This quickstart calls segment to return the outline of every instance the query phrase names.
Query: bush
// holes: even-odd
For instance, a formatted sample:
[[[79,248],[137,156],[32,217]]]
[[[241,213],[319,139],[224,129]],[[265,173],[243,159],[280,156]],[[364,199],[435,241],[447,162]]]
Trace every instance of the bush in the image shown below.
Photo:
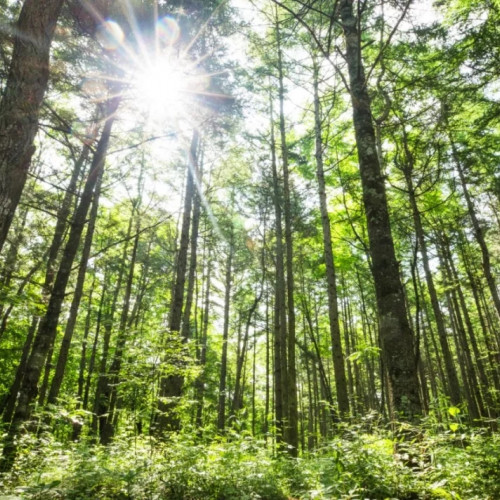
[[[350,427],[350,430],[314,452],[297,459],[281,455],[274,456],[264,442],[243,435],[231,434],[224,438],[213,436],[211,440],[202,441],[194,434],[176,434],[166,443],[160,443],[148,438],[122,438],[107,447],[85,443],[62,445],[50,437],[37,440],[25,438],[16,468],[0,482],[0,491],[15,498],[43,500],[86,500],[91,499],[114,500],[130,499],[143,500],[270,500],[301,499],[305,500],[332,499],[400,499],[492,500],[500,497],[500,439],[498,434],[488,435],[475,431],[458,436],[451,432],[437,433],[419,431],[415,438],[398,444],[390,432],[377,431],[368,434]]]

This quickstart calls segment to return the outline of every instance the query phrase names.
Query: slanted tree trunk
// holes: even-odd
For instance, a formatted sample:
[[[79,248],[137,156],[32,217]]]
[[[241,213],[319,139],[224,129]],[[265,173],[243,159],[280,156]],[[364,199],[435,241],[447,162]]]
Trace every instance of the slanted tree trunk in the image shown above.
[[[391,230],[385,186],[377,152],[370,99],[361,55],[360,36],[357,19],[353,13],[353,0],[339,0],[340,15],[346,43],[346,51],[345,55],[348,68],[355,134],[359,160],[364,205],[366,216],[380,327],[381,343],[385,365],[389,376],[391,396],[391,405],[400,416],[413,419],[422,413],[419,392],[417,370],[417,361],[414,350],[412,332],[408,323],[407,314]]]
[[[14,33],[14,47],[9,72],[3,96],[0,102],[0,252],[4,244],[25,184],[33,153],[35,149],[33,144],[38,125],[39,110],[45,93],[49,76],[49,68],[50,48],[63,0],[25,0]]]
[[[19,249],[26,236],[24,232],[27,220],[28,210],[25,210],[20,219],[21,219],[18,227],[16,227],[16,236],[11,243],[6,257],[4,266],[2,270],[2,276],[0,282],[0,290],[6,293],[11,287],[11,283],[18,258]],[[0,340],[1,340],[6,329],[8,319],[13,308],[13,304],[12,301],[5,311],[8,302],[4,299],[0,305],[0,318],[2,318],[0,324]]]
[[[16,448],[15,439],[19,431],[20,426],[29,419],[32,409],[32,405],[37,396],[38,390],[38,385],[50,346],[53,344],[66,291],[66,287],[70,276],[74,259],[76,255],[92,198],[92,194],[101,170],[103,169],[116,111],[120,101],[120,97],[113,97],[107,104],[107,118],[92,163],[90,171],[77,208],[74,215],[70,232],[62,257],[46,313],[42,320],[34,340],[32,350],[27,363],[25,376],[20,388],[18,402],[5,444],[0,468],[6,471],[10,470],[16,455]]]
[[[490,364],[489,369],[497,393],[500,392],[500,380],[498,368],[494,353],[496,349],[494,333],[491,332],[487,323],[481,302],[479,291],[478,292],[479,285],[478,281],[471,267],[470,258],[465,248],[465,236],[460,232],[460,242],[459,247],[467,276],[469,281],[481,327],[482,336],[486,347]],[[492,409],[496,405],[491,405]]]
[[[5,263],[2,270],[2,275],[0,281],[0,290],[4,290],[7,291],[10,287],[12,278],[18,257],[19,249],[26,237],[25,232],[26,223],[27,221],[28,211],[26,208],[20,216],[20,221],[16,229],[16,235],[11,243],[5,259]],[[3,317],[4,309],[6,304],[3,300],[0,306],[0,317]],[[0,334],[0,340],[1,338],[1,332]]]
[[[454,282],[453,267],[451,252],[449,246],[449,240],[446,235],[437,233],[440,245],[440,258],[448,284],[450,297],[457,329],[458,336],[466,365],[465,367],[471,390],[471,395],[474,400],[474,407],[478,413],[477,417],[482,416],[486,416],[482,395],[476,373],[477,363],[473,362],[469,339],[467,338],[465,324],[468,327],[469,335],[473,329],[466,309],[461,309],[458,296],[462,294],[459,284]],[[462,306],[466,305],[462,295]]]
[[[120,293],[125,273],[125,265],[128,256],[130,236],[132,230],[133,218],[130,218],[124,245],[122,256],[111,303],[107,311],[103,322],[104,328],[103,346],[99,366],[99,375],[94,395],[92,427],[92,432],[95,436],[99,430],[100,434],[106,423],[109,401],[105,397],[104,392],[109,383],[108,380],[108,372],[107,368],[110,344],[116,310],[117,309],[118,297]],[[87,380],[87,389],[90,385],[90,380]]]
[[[78,181],[84,165],[87,160],[90,150],[90,144],[84,144],[79,157],[75,162],[72,174],[61,205],[58,211],[56,225],[49,251],[46,266],[45,278],[42,290],[44,299],[48,302],[52,289],[52,285],[54,281],[57,260],[67,226],[72,204],[77,188]],[[49,382],[49,378],[52,366],[53,344],[49,348],[45,364],[43,380],[39,392],[39,404],[43,406]],[[102,169],[99,176],[102,176]]]
[[[54,404],[57,399],[63,379],[76,322],[83,291],[88,264],[98,212],[100,192],[102,183],[103,171],[101,170],[95,187],[92,205],[80,263],[78,273],[73,299],[70,308],[70,313],[59,352],[56,367],[50,388],[47,400],[47,404]]]

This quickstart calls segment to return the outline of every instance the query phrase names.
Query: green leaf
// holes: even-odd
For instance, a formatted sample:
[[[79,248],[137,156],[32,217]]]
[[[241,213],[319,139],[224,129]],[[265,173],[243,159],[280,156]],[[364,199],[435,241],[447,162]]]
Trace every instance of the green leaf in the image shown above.
[[[455,423],[451,423],[450,425],[449,423],[449,427],[451,431],[455,433],[458,429],[459,428],[459,424]]]
[[[448,413],[453,417],[455,417],[460,413],[460,409],[457,407],[449,407],[448,409]]]

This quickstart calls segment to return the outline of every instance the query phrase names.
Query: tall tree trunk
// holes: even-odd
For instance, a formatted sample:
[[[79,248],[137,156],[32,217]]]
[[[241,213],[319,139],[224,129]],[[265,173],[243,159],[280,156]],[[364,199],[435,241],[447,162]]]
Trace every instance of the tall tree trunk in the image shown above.
[[[78,398],[82,401],[81,406],[84,410],[88,409],[89,396],[92,377],[94,372],[95,362],[97,355],[97,348],[103,321],[102,321],[104,309],[104,300],[107,292],[106,273],[104,273],[104,283],[101,293],[101,297],[98,310],[94,337],[88,365],[86,377],[85,376],[86,354],[86,344],[83,345],[80,360],[78,384]]]
[[[131,216],[128,226],[117,278],[110,306],[106,313],[106,316],[103,322],[104,328],[103,346],[99,366],[99,375],[94,396],[92,426],[92,432],[95,436],[99,430],[100,434],[106,423],[109,402],[105,397],[104,393],[109,383],[108,378],[109,374],[107,368],[110,343],[114,322],[114,318],[117,307],[118,299],[122,286],[124,275],[125,277],[125,265],[128,256],[130,236],[132,229],[133,219]],[[87,388],[91,381],[87,380]]]
[[[93,200],[86,234],[78,272],[77,280],[72,302],[70,308],[70,312],[58,356],[56,367],[47,399],[47,404],[54,404],[57,399],[63,379],[68,357],[70,347],[74,331],[84,286],[88,262],[92,245],[93,237],[97,219],[101,186],[102,184],[103,170],[100,170],[94,191]]]
[[[473,399],[475,400],[475,407],[479,413],[477,417],[486,415],[482,396],[476,373],[477,363],[473,363],[469,342],[466,333],[465,325],[467,325],[469,332],[469,339],[471,332],[474,337],[473,328],[468,315],[467,308],[461,309],[458,296],[461,295],[462,300],[461,305],[465,306],[464,298],[461,292],[459,284],[455,283],[454,276],[452,269],[453,263],[448,238],[444,235],[438,234],[437,237],[440,242],[440,258],[445,274],[455,318],[458,335],[466,365],[466,370],[470,385]]]
[[[332,356],[334,368],[336,393],[339,412],[342,416],[349,416],[349,400],[347,390],[344,356],[342,348],[339,320],[337,285],[330,223],[328,211],[324,173],[323,150],[321,114],[319,91],[319,67],[315,58],[314,63],[314,106],[315,128],[315,148],[316,170],[323,237],[324,256],[326,269],[329,324],[332,349]]]
[[[33,153],[35,149],[33,144],[38,125],[39,110],[45,93],[49,76],[49,68],[50,48],[63,0],[25,0],[14,33],[14,46],[9,73],[0,106],[0,252],[4,244],[16,209],[25,184]]]
[[[6,291],[10,288],[12,278],[18,257],[19,249],[26,237],[25,230],[28,213],[28,209],[25,209],[20,217],[20,221],[18,227],[16,227],[16,235],[11,243],[5,259],[5,263],[2,269],[2,275],[0,281],[0,288]],[[3,315],[5,304],[3,300],[0,306],[0,317]]]
[[[172,293],[169,323],[169,334],[175,337],[180,334],[184,298],[189,242],[189,236],[191,221],[191,213],[195,188],[194,180],[196,169],[199,144],[199,134],[196,128],[193,132],[189,153],[183,215],[180,241],[176,264],[176,275]],[[160,380],[160,386],[158,406],[158,414],[156,432],[162,434],[168,430],[178,430],[180,426],[179,416],[176,412],[177,400],[181,397],[184,378],[179,373],[167,376],[162,376]]]
[[[484,235],[486,231],[482,228],[478,218],[476,212],[472,198],[470,194],[464,170],[458,151],[454,142],[450,137],[453,157],[459,176],[460,181],[467,206],[468,211],[472,224],[475,238],[481,250],[483,271],[490,291],[494,306],[500,319],[500,298],[494,276],[491,268],[490,253]]]
[[[286,336],[287,328],[286,311],[284,257],[282,221],[282,195],[278,178],[276,156],[276,146],[274,130],[274,121],[272,97],[270,96],[271,157],[273,192],[273,201],[275,212],[275,223],[276,245],[275,270],[276,276],[274,310],[274,387],[276,431],[276,442],[280,443],[284,437],[284,422],[288,405],[287,378],[287,354]]]
[[[471,270],[470,258],[467,254],[464,243],[465,237],[462,232],[460,235],[460,242],[459,247],[465,269],[473,296],[478,316],[481,327],[482,335],[487,351],[490,364],[490,370],[496,392],[500,392],[500,379],[494,352],[496,349],[494,345],[494,334],[492,335],[485,317],[481,302],[480,295],[478,290],[479,286],[478,281],[474,275],[472,268]]]
[[[211,277],[212,270],[211,249],[209,246],[207,254],[206,289],[205,296],[205,300],[203,308],[203,317],[201,331],[201,343],[199,365],[200,363],[201,371],[195,383],[196,391],[197,410],[196,413],[196,427],[201,429],[203,421],[204,392],[207,346],[207,338],[209,321]]]
[[[115,427],[113,420],[117,396],[117,387],[119,382],[120,374],[127,338],[127,322],[129,315],[130,306],[138,246],[141,232],[137,230],[134,240],[126,284],[125,291],[121,313],[118,333],[116,341],[116,347],[110,367],[104,380],[107,382],[103,385],[101,396],[106,403],[105,416],[101,413],[100,440],[101,444],[109,444],[115,433]],[[135,201],[132,219],[136,212],[139,202]],[[137,213],[137,221],[141,218]]]
[[[181,335],[184,340],[190,339],[191,333],[191,319],[190,321],[196,272],[197,260],[197,249],[199,228],[201,209],[201,193],[198,191],[201,190],[202,170],[202,151],[200,149],[198,162],[192,161],[193,169],[192,173],[194,180],[193,209],[190,240],[190,257],[188,277],[188,284],[186,294],[185,309],[184,307]]]
[[[42,286],[42,293],[46,304],[49,299],[55,275],[55,268],[57,259],[63,240],[64,233],[67,226],[67,220],[69,216],[72,202],[82,168],[88,156],[90,149],[89,145],[84,145],[80,155],[74,165],[71,177],[62,202],[57,214],[57,219],[55,228],[51,243],[47,253],[46,259],[42,259],[40,264],[44,263],[46,266],[44,282]],[[40,390],[39,400],[41,405],[45,397],[51,366],[50,362],[52,354],[52,346],[50,346],[45,365],[44,375]],[[0,328],[0,338],[5,330],[8,318],[13,307],[13,303],[5,312]],[[37,321],[38,328],[42,323]],[[18,294],[23,290],[20,287]],[[32,334],[31,339],[35,338]]]
[[[16,227],[16,236],[12,241],[5,259],[5,263],[2,270],[2,276],[0,282],[0,292],[7,294],[11,287],[11,283],[15,268],[19,250],[26,236],[24,232],[27,220],[28,210],[24,210],[24,211],[20,218],[21,219],[18,227]],[[2,317],[0,329],[0,341],[5,332],[7,324],[7,320],[13,307],[12,301],[5,311],[5,306],[7,305],[7,301],[3,299],[0,305],[0,319]]]
[[[346,59],[348,67],[355,133],[359,160],[364,204],[366,215],[373,275],[375,285],[383,355],[390,382],[391,396],[391,404],[401,416],[412,419],[421,414],[421,405],[418,386],[417,363],[413,345],[413,337],[408,321],[402,286],[391,231],[386,192],[377,152],[370,100],[361,56],[360,35],[358,21],[353,13],[353,0],[340,0],[339,5],[342,24],[346,42]]]
[[[287,377],[288,407],[287,412],[288,420],[285,435],[288,446],[287,450],[293,457],[298,455],[298,412],[295,349],[296,329],[294,291],[293,252],[291,201],[291,192],[289,174],[288,147],[286,140],[286,128],[284,110],[284,81],[280,31],[278,22],[276,28],[276,34],[278,49],[279,103],[279,123],[281,146],[281,152],[283,172],[283,190],[285,233],[286,259],[286,292],[288,319],[287,342]]]
[[[74,259],[76,255],[92,198],[92,194],[101,170],[103,169],[115,114],[121,99],[116,97],[107,102],[107,118],[92,162],[91,169],[81,196],[80,201],[74,215],[70,232],[62,257],[47,310],[33,343],[33,347],[27,364],[25,376],[20,389],[18,402],[5,444],[0,469],[6,471],[11,469],[16,455],[15,438],[22,423],[27,421],[31,414],[33,402],[37,396],[38,390],[38,385],[48,352],[54,341],[64,298]]]
[[[96,282],[95,275],[94,276],[92,287],[89,292],[84,331],[82,341],[82,345],[77,382],[78,386],[76,410],[80,409],[82,405],[82,399],[84,379],[84,374],[86,362],[87,345],[91,326],[92,308],[92,303],[93,293]],[[72,441],[78,441],[83,423],[80,419],[72,419]]]
[[[259,295],[255,297],[254,301],[248,311],[245,326],[242,345],[238,352],[236,363],[236,369],[234,389],[234,393],[231,410],[233,414],[241,409],[243,400],[242,395],[242,373],[248,348],[249,334],[252,319],[262,296],[263,290],[261,285],[261,290]]]
[[[229,253],[226,264],[225,285],[224,313],[223,324],[222,351],[219,384],[218,406],[217,417],[217,427],[219,431],[223,432],[225,427],[226,403],[226,388],[227,366],[227,359],[229,324],[229,318],[231,295],[233,258],[234,254],[234,239],[233,228],[231,228],[231,233],[229,241]]]
[[[437,294],[431,269],[421,216],[417,202],[417,196],[413,182],[414,160],[413,154],[408,145],[406,131],[404,125],[402,125],[403,139],[403,144],[405,152],[405,160],[404,164],[398,166],[403,170],[414,223],[415,231],[422,258],[427,286],[442,352],[447,376],[450,397],[452,405],[457,406],[460,402],[460,388],[451,351],[449,347],[444,319],[439,304],[439,300]]]

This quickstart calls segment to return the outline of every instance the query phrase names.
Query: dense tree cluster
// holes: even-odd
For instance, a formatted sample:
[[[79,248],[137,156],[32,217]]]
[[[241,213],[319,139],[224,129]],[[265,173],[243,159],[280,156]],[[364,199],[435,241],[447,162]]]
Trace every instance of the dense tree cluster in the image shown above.
[[[198,437],[244,430],[264,438],[271,449],[295,456],[311,451],[332,439],[346,423],[381,421],[417,425],[431,417],[445,429],[456,429],[458,414],[462,423],[495,431],[500,411],[500,177],[498,168],[500,10],[497,1],[451,0],[422,4],[410,1],[294,0],[242,2],[194,1],[0,0],[0,411],[2,418],[2,472],[13,468],[23,435],[55,434],[64,442],[81,440],[110,446],[119,435],[149,435],[163,443],[189,428]]]

